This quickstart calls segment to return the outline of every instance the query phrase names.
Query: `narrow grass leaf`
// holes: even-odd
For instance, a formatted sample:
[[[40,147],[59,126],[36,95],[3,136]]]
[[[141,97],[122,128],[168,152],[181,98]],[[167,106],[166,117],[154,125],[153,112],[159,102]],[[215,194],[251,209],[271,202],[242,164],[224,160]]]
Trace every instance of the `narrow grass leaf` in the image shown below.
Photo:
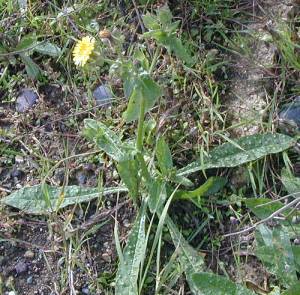
[[[212,168],[233,167],[241,165],[248,162],[254,161],[270,154],[279,153],[291,147],[295,144],[295,140],[287,135],[266,133],[267,134],[259,134],[243,137],[235,141],[235,144],[230,143],[226,143],[212,150],[209,155],[202,160],[203,161],[198,160],[179,170],[177,175],[187,175],[198,171]]]
[[[146,247],[145,227],[146,213],[146,207],[147,206],[143,205],[140,210],[140,211],[129,236],[123,255],[123,261],[120,261],[116,277],[115,294],[118,295],[138,295],[138,288],[137,283],[139,275],[140,270],[140,266],[142,262],[145,257]]]
[[[30,187],[24,187],[17,191],[12,193],[6,197],[1,199],[1,203],[19,209],[28,214],[42,214],[49,213],[73,204],[90,201],[103,195],[107,195],[129,191],[124,187],[120,187],[104,188],[100,191],[99,188],[88,188],[77,186],[68,186],[63,188],[51,186],[46,185],[37,185]]]
[[[197,292],[193,294],[214,295],[255,295],[255,293],[239,284],[236,284],[225,277],[211,273],[203,272],[193,274],[191,279],[194,287]]]

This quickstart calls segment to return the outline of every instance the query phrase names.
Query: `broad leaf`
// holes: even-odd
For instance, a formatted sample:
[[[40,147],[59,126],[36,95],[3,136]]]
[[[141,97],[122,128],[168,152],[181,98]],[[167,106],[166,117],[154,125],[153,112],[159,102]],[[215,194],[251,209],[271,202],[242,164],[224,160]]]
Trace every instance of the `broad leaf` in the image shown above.
[[[133,160],[126,160],[118,163],[117,168],[118,171],[121,178],[127,187],[129,191],[129,193],[131,197],[134,201],[137,201],[138,191],[139,180],[138,173],[138,167],[137,162],[134,158]]]
[[[236,284],[225,277],[211,273],[203,272],[199,273],[192,274],[192,281],[193,285],[196,290],[195,294],[212,295],[255,295],[255,293],[239,284]]]
[[[140,267],[142,262],[145,257],[146,247],[145,224],[146,216],[145,211],[146,207],[147,206],[143,205],[131,231],[124,252],[120,261],[116,277],[115,295],[134,295],[138,294],[138,290],[137,283],[139,275]]]
[[[233,167],[241,165],[248,162],[254,161],[268,155],[281,152],[291,147],[295,144],[295,140],[287,135],[266,133],[267,134],[260,134],[243,137],[233,142],[229,142],[217,147],[210,152],[209,156],[188,165],[178,171],[178,175],[187,175],[198,171],[212,168]]]
[[[274,202],[270,203],[272,200],[267,198],[250,198],[243,200],[246,205],[258,218],[263,219],[268,217],[273,213],[283,207],[283,204],[279,201]]]
[[[300,272],[300,245],[292,245],[292,249],[295,261],[295,264],[298,272]]]
[[[42,42],[40,43],[34,47],[34,51],[38,52],[42,54],[51,56],[52,57],[56,57],[60,56],[62,52],[61,48],[54,44],[50,42]]]
[[[152,30],[156,30],[160,28],[160,24],[158,22],[156,17],[151,15],[149,12],[147,14],[142,16],[142,19],[144,24],[147,29]]]
[[[119,136],[118,136],[105,125],[101,122],[90,119],[86,119],[84,122],[84,134],[89,140],[93,142],[102,150],[106,153],[113,159],[118,162],[124,161],[130,159],[134,148],[122,142]]]
[[[157,143],[156,150],[156,155],[158,163],[158,164],[163,175],[168,175],[169,170],[173,167],[173,164],[171,152],[168,145],[164,139],[163,137],[160,137]]]
[[[57,187],[50,186],[46,185],[37,185],[30,187],[24,187],[17,191],[12,193],[6,197],[1,199],[1,202],[5,204],[21,210],[29,214],[41,214],[58,211],[57,210],[73,204],[90,201],[103,195],[108,195],[127,191],[126,187],[105,188],[101,189],[97,188],[86,188],[77,186]]]
[[[23,51],[29,50],[29,51],[34,49],[34,47],[38,44],[36,35],[31,33],[29,34],[24,36],[20,41],[16,47],[16,51],[20,51],[25,52]]]
[[[298,282],[294,284],[293,284],[289,289],[282,293],[282,295],[299,295],[300,293],[300,283]]]
[[[183,45],[181,40],[175,36],[170,36],[167,40],[166,38],[166,42],[165,46],[180,59],[190,65],[191,64],[194,62],[192,57],[189,52],[189,48],[188,47]]]
[[[266,226],[262,224],[258,226],[256,233],[256,241],[257,243],[256,254],[268,269],[271,273],[275,274],[284,286],[287,287],[291,286],[297,279],[294,257],[290,241],[289,235],[287,231],[284,227],[278,227],[271,229]]]
[[[25,68],[27,73],[30,78],[34,79],[38,78],[41,73],[41,70],[39,66],[28,56],[26,54],[20,53],[20,56],[22,60],[25,65]]]
[[[173,222],[170,217],[166,216],[166,222],[174,244],[178,253],[178,255],[181,267],[183,268],[188,282],[191,290],[193,294],[201,295],[195,287],[192,280],[192,275],[198,272],[202,272],[204,267],[204,260],[196,250],[189,245],[180,232],[177,227]]]
[[[288,192],[290,194],[294,194],[295,196],[299,196],[300,194],[300,178],[290,175],[286,169],[283,169],[281,177],[281,180],[285,188]]]
[[[127,123],[133,121],[139,118],[142,98],[144,99],[145,105],[145,112],[149,111],[154,105],[156,101],[161,95],[161,90],[157,83],[153,81],[150,77],[146,75],[147,76],[140,77],[131,94],[127,108],[123,115],[123,116]]]

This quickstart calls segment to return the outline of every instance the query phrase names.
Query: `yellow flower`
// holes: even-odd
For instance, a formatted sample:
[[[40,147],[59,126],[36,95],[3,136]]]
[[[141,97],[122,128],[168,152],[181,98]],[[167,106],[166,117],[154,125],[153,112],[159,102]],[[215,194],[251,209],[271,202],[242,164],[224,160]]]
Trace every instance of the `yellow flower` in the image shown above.
[[[95,39],[91,37],[87,36],[85,37],[83,37],[82,40],[78,41],[73,51],[73,59],[74,63],[78,66],[84,66],[88,60],[91,54],[94,49],[95,45]]]

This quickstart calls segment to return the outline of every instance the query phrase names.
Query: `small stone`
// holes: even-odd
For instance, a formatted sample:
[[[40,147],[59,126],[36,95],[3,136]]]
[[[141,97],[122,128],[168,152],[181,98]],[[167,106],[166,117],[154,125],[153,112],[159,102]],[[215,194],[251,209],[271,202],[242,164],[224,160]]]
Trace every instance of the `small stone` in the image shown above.
[[[24,253],[24,257],[27,258],[33,258],[35,255],[33,251],[29,250],[28,250]]]
[[[25,263],[26,262],[20,261],[15,265],[15,269],[17,273],[18,274],[19,274],[23,273],[27,271],[27,264]]]
[[[83,185],[85,184],[87,180],[87,176],[85,172],[83,171],[78,171],[76,174],[76,180],[77,180],[79,185]]]
[[[21,179],[24,174],[25,173],[21,170],[17,169],[14,168],[11,172],[11,176],[14,178]]]
[[[32,284],[33,282],[33,277],[31,276],[29,277],[28,277],[26,281],[27,283],[28,284]]]
[[[278,115],[279,119],[279,128],[284,132],[288,134],[294,134],[300,131],[300,117],[299,119],[300,113],[300,97],[298,96],[290,103],[283,106],[280,111]]]
[[[97,105],[100,106],[108,106],[113,98],[113,95],[109,87],[104,85],[100,85],[94,90],[93,95]]]
[[[10,291],[6,294],[11,295],[16,295],[18,294],[14,291]]]
[[[89,289],[88,287],[83,287],[85,288],[81,288],[83,289],[81,290],[83,294],[88,295],[90,294]]]
[[[236,225],[240,224],[239,223],[239,220],[233,216],[230,216],[230,220],[231,224]]]
[[[15,158],[15,162],[16,164],[20,164],[24,163],[24,158],[22,156],[18,155],[16,155]]]
[[[36,92],[31,89],[23,89],[19,94],[19,95],[16,100],[16,111],[22,113],[23,113],[30,109],[36,102],[38,98],[38,96]]]

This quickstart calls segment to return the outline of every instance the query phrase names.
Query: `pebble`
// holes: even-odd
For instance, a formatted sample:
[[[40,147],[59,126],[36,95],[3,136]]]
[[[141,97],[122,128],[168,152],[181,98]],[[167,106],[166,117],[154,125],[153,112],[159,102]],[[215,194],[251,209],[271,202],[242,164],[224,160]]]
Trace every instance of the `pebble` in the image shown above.
[[[28,284],[32,284],[33,282],[33,277],[31,276],[29,277],[28,277],[26,281],[27,283]]]
[[[81,288],[83,289],[81,290],[83,294],[88,295],[90,294],[89,289],[88,287],[83,287],[85,288]]]
[[[36,102],[38,98],[38,96],[36,92],[31,89],[26,88],[20,91],[19,95],[16,100],[16,111],[22,113],[23,113],[30,109]]]
[[[26,262],[20,261],[15,265],[15,269],[17,273],[18,274],[19,274],[23,273],[27,271],[27,264],[25,263]]]
[[[24,171],[14,168],[11,172],[11,176],[14,178],[21,179],[22,177],[23,175],[24,177]]]
[[[15,158],[15,162],[16,164],[20,164],[24,163],[24,158],[22,156],[18,155],[16,155]]]
[[[113,95],[109,87],[104,85],[100,85],[94,90],[93,95],[94,98],[98,106],[108,106],[113,98]]]
[[[16,295],[18,294],[14,291],[10,291],[6,294],[9,295]]]
[[[27,258],[33,258],[35,255],[33,251],[29,250],[28,250],[24,253],[24,257]]]
[[[79,185],[83,185],[85,184],[87,180],[87,176],[85,172],[83,171],[78,171],[76,174],[76,179]]]

